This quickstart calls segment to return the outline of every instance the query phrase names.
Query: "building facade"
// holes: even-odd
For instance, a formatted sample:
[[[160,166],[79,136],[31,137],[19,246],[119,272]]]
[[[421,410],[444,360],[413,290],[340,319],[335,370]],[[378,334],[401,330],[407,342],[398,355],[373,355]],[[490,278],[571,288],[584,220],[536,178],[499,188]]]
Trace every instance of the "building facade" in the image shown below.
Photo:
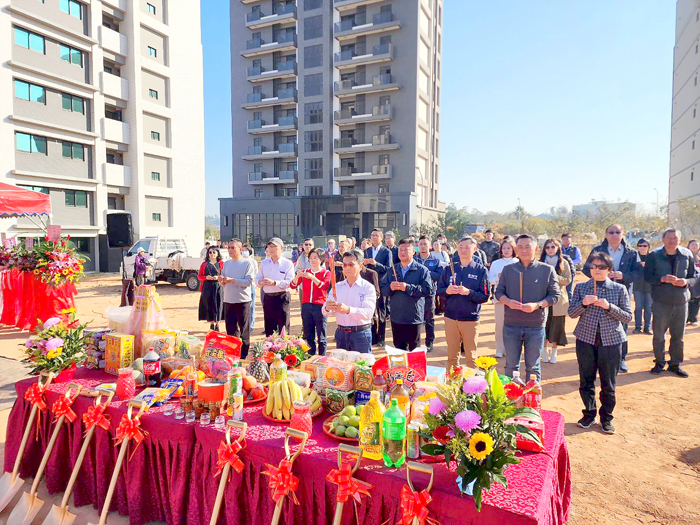
[[[222,239],[235,236],[260,244],[275,234],[292,243],[308,236],[341,234],[367,237],[374,226],[406,233],[445,209],[438,201],[440,92],[443,1],[439,0],[230,0],[232,80],[233,198],[220,199]]]
[[[204,234],[204,143],[202,55],[199,0],[155,0],[2,0],[0,10],[0,113],[4,116],[0,128],[0,176],[4,182],[50,194],[53,224],[59,224],[89,259],[89,270],[118,271],[122,250],[108,248],[105,229],[107,213],[124,209],[132,214],[135,238],[150,236],[185,238],[193,253],[199,250]],[[11,237],[41,236],[41,229],[26,219],[0,221],[0,227]]]
[[[700,197],[700,110],[698,103],[700,96],[700,21],[700,0],[678,0],[676,10],[676,43],[674,49],[674,59],[671,144],[670,148],[669,213],[672,217],[678,214],[678,203],[680,199],[692,198],[696,199]]]

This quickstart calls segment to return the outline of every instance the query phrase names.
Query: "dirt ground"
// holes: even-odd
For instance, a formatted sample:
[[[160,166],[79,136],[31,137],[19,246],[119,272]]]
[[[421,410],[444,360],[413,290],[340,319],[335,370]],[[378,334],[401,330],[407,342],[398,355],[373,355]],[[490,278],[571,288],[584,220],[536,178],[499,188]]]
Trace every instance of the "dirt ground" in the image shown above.
[[[585,431],[575,426],[583,408],[578,391],[578,372],[572,332],[576,321],[567,319],[569,344],[560,350],[558,364],[542,364],[544,408],[562,413],[566,419],[566,437],[571,458],[573,498],[569,523],[573,525],[606,524],[700,524],[700,328],[691,329],[686,333],[684,367],[691,377],[682,379],[665,372],[660,376],[651,375],[652,360],[651,335],[630,335],[628,363],[631,372],[619,376],[615,414],[616,436],[604,435],[597,426]],[[89,277],[80,285],[76,305],[81,321],[93,320],[91,327],[107,326],[104,310],[107,306],[119,304],[120,282],[117,276],[100,274]],[[206,323],[197,321],[198,293],[190,292],[182,285],[162,284],[158,288],[170,327],[187,330],[202,337],[207,329]],[[483,309],[479,340],[479,355],[494,355],[494,311],[490,304]],[[19,344],[26,339],[26,333],[0,329],[0,358],[21,359]],[[442,316],[436,320],[436,350],[428,356],[432,365],[446,366],[446,346]],[[294,295],[292,309],[292,332],[301,333],[299,303]],[[253,340],[262,338],[262,310],[258,299],[256,323]],[[4,447],[8,409],[0,412],[0,447]],[[81,508],[81,518],[98,519],[93,509]],[[110,515],[110,523],[128,523],[125,518]],[[8,515],[7,510],[0,514],[0,523],[4,523]],[[335,328],[331,323],[327,333],[332,334]],[[59,502],[59,494],[48,499]],[[40,524],[45,512],[34,522]],[[504,358],[498,368],[503,371]]]

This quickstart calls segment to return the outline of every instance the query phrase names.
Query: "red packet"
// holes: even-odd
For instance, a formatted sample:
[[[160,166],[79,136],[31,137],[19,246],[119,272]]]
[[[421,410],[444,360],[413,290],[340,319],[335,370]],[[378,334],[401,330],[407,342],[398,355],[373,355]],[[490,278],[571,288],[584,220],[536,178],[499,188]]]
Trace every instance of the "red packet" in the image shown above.
[[[528,428],[538,435],[542,443],[544,444],[544,440],[545,428],[543,423],[535,421],[525,417],[517,416],[505,422],[508,423],[515,423]],[[536,452],[540,452],[544,451],[544,446],[540,446],[535,442],[519,433],[516,434],[517,449],[527,451]]]
[[[209,357],[214,357],[219,359],[230,358],[236,360],[240,360],[242,347],[242,341],[240,338],[214,331],[210,331],[206,336],[205,341],[204,348],[202,352],[202,358]]]

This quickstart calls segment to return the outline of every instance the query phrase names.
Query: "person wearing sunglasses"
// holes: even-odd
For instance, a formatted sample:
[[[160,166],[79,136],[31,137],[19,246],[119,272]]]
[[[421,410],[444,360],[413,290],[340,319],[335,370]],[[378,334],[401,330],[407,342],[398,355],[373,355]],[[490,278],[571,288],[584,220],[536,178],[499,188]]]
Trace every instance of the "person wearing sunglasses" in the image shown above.
[[[565,346],[568,342],[566,336],[565,320],[568,311],[569,299],[567,287],[572,282],[572,273],[571,266],[564,256],[559,242],[555,239],[546,239],[540,261],[554,267],[560,289],[560,298],[558,302],[549,306],[547,319],[545,327],[545,337],[543,357],[544,363],[557,364],[557,352],[558,346]],[[551,356],[547,346],[551,344]]]
[[[633,288],[633,293],[635,305],[634,315],[635,317],[635,328],[633,333],[638,334],[642,333],[647,334],[651,334],[652,305],[651,284],[645,281],[643,274],[641,277],[634,281]],[[637,250],[639,254],[641,267],[644,267],[650,251],[650,242],[643,238],[637,242]]]
[[[618,224],[611,224],[606,228],[605,239],[601,244],[593,248],[591,253],[606,253],[612,257],[614,266],[608,278],[623,285],[627,288],[628,296],[631,296],[631,291],[632,283],[637,280],[643,275],[644,269],[640,263],[639,254],[624,240],[624,228]],[[628,350],[627,341],[623,341],[622,357],[622,361],[620,365],[620,373],[628,373],[628,368],[626,362],[626,358]],[[583,269],[583,273],[590,278],[591,274],[589,265],[590,255]]]
[[[584,405],[583,416],[577,423],[579,427],[587,429],[596,422],[595,376],[600,375],[601,391],[600,395],[601,405],[599,413],[602,429],[605,434],[614,434],[615,430],[612,424],[613,412],[616,402],[616,379],[622,359],[622,347],[627,338],[626,324],[632,320],[632,314],[629,296],[625,285],[609,280],[614,264],[612,257],[606,252],[593,252],[586,263],[591,276],[590,280],[576,286],[567,312],[571,318],[580,318],[574,331],[576,339],[576,351],[579,368],[580,382],[579,391]]]

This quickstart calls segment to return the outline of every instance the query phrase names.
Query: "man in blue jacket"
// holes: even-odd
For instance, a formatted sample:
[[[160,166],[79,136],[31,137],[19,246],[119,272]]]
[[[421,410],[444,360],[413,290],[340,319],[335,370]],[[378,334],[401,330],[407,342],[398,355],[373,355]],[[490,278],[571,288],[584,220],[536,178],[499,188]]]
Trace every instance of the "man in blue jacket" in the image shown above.
[[[632,283],[640,278],[644,272],[638,252],[626,244],[624,237],[624,228],[618,224],[611,224],[606,228],[605,239],[599,246],[594,247],[591,253],[598,252],[608,253],[612,257],[614,264],[614,271],[610,272],[608,278],[625,286],[628,292],[628,296],[631,296],[631,291]],[[628,343],[624,340],[622,352],[622,360],[620,366],[620,373],[627,373],[626,357],[628,350]],[[583,273],[590,278],[591,274],[590,270],[591,266],[589,253],[589,257],[583,268]],[[628,325],[624,325],[624,330],[627,331]]]
[[[481,306],[488,299],[489,291],[489,286],[486,267],[473,257],[477,248],[477,241],[472,236],[465,236],[458,242],[457,249],[458,260],[452,262],[450,266],[443,271],[437,287],[437,293],[445,298],[445,330],[448,348],[448,371],[458,364],[458,358],[460,354],[460,346],[464,343],[466,362],[466,366],[474,368],[476,357],[476,344]]]
[[[371,234],[371,241],[372,245],[364,251],[364,257],[363,264],[369,268],[377,272],[380,283],[387,272],[392,266],[392,253],[388,248],[382,245],[383,235],[383,230],[375,228]],[[385,338],[386,322],[388,314],[387,309],[387,302],[383,294],[376,303],[378,322],[373,326],[372,333],[372,344],[382,346],[385,344]]]
[[[413,243],[408,239],[402,239],[399,243],[399,263],[386,272],[381,284],[382,295],[390,300],[390,315],[394,346],[399,349],[412,351],[418,346],[420,339],[420,327],[423,323],[426,298],[430,298],[432,291],[432,283],[428,269],[414,261],[413,256],[414,252]]]
[[[414,257],[415,261],[424,266],[428,269],[432,282],[432,289],[430,297],[426,298],[425,303],[424,317],[426,346],[428,353],[432,351],[435,338],[435,323],[434,319],[435,313],[435,304],[437,285],[444,268],[444,263],[437,258],[430,250],[432,244],[431,240],[426,236],[421,236],[418,243],[419,251]]]
[[[575,285],[575,277],[578,265],[582,262],[582,256],[579,248],[573,244],[573,239],[571,233],[564,233],[561,237],[562,250],[563,254],[569,257],[573,265],[572,274],[572,281],[567,287],[568,296],[569,298],[573,297],[573,289]]]

